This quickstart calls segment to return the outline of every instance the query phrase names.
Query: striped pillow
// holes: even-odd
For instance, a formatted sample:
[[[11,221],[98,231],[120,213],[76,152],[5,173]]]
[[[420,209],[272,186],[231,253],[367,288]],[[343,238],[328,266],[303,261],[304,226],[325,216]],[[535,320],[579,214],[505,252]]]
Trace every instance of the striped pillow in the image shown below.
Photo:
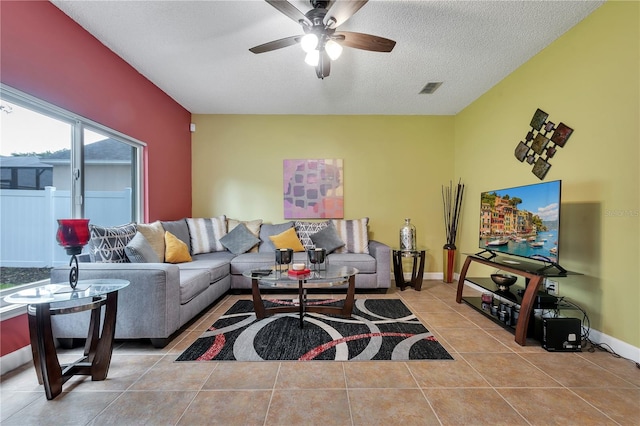
[[[186,219],[190,234],[191,248],[191,254],[197,254],[221,251],[225,251],[225,247],[220,243],[220,239],[227,233],[226,215],[212,218],[188,218]]]
[[[364,219],[352,220],[339,220],[333,219],[332,222],[340,238],[345,242],[345,246],[337,249],[334,253],[356,253],[369,254],[368,243],[368,218],[362,218]]]

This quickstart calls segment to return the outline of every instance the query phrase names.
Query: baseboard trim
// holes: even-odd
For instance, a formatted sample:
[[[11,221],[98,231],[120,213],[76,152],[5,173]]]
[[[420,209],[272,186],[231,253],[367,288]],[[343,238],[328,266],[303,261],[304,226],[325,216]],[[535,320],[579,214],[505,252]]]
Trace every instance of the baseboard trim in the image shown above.
[[[3,375],[8,372],[32,361],[32,355],[31,346],[29,345],[27,346],[5,355],[0,358],[0,375]]]
[[[589,334],[589,339],[596,344],[606,344],[617,354],[627,359],[633,360],[635,362],[640,362],[640,348],[634,346],[604,333],[598,330],[591,328]],[[483,288],[478,286],[471,282],[465,280],[465,285],[478,291],[482,292],[487,291]]]

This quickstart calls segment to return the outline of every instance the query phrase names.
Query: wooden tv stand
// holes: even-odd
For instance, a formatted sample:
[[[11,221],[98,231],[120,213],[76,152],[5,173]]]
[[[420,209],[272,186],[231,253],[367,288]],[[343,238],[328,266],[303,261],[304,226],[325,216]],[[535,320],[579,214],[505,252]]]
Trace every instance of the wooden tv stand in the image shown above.
[[[574,274],[561,268],[550,268],[541,264],[532,263],[526,260],[520,261],[512,261],[499,258],[487,258],[477,255],[467,255],[459,277],[456,298],[457,303],[467,302],[462,295],[468,270],[471,263],[475,262],[499,269],[525,278],[529,280],[521,300],[520,305],[519,317],[515,329],[515,342],[522,346],[526,346],[526,340],[530,317],[533,310],[534,302],[543,281],[547,277],[563,277],[569,274]]]

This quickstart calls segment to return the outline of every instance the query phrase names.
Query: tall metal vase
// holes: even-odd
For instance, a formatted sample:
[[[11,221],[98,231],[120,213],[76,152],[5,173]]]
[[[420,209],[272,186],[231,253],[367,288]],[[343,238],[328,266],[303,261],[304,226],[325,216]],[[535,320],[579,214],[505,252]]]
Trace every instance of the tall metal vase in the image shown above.
[[[445,244],[443,247],[443,281],[446,283],[452,283],[454,280],[454,270],[457,250],[455,244]]]

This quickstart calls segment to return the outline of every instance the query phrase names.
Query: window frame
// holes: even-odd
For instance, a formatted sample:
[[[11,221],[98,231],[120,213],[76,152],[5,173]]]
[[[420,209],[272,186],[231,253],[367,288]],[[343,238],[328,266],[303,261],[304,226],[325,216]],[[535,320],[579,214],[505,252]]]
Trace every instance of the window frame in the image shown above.
[[[135,159],[131,161],[132,173],[132,209],[131,213],[132,221],[140,223],[144,215],[144,158],[146,143],[87,118],[45,101],[2,83],[0,83],[0,98],[17,105],[66,123],[72,126],[71,145],[71,161],[70,165],[71,171],[69,178],[71,182],[71,217],[76,218],[84,218],[84,130],[94,131],[129,145],[135,149]],[[39,286],[48,282],[48,280],[22,285],[0,291],[0,321],[19,315],[26,312],[26,305],[11,305],[4,302],[4,297],[16,291]]]

